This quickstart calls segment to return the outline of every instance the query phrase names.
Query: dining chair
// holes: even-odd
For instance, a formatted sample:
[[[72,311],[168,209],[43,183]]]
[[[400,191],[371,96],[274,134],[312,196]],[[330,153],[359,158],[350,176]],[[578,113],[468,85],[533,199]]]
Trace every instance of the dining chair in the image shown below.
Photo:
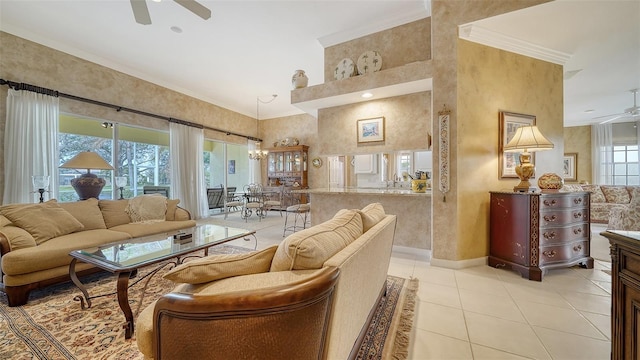
[[[261,222],[261,220],[265,215],[264,206],[264,198],[262,186],[259,184],[250,184],[244,186],[244,195],[245,199],[241,216],[246,221],[254,212]]]
[[[268,210],[277,209],[279,212],[282,218],[283,202],[284,185],[280,185],[275,192],[270,192],[269,194],[265,194],[264,208],[265,212],[265,217]]]

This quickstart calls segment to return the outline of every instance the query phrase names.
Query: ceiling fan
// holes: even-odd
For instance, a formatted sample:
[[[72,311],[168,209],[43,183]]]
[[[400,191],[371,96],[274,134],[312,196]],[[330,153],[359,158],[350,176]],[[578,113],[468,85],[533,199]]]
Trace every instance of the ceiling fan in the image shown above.
[[[132,8],[136,22],[143,25],[147,25],[151,24],[151,20],[148,8],[145,0],[130,0]],[[173,0],[177,3],[193,13],[198,16],[205,20],[209,19],[211,16],[211,10],[202,5],[194,0]]]
[[[632,107],[625,109],[623,113],[616,114],[612,114],[604,116],[593,118],[596,119],[607,119],[599,123],[604,124],[618,119],[627,117],[631,117],[635,118],[640,116],[640,106],[638,106],[636,97],[640,89],[634,89],[629,91],[634,95],[634,104]]]

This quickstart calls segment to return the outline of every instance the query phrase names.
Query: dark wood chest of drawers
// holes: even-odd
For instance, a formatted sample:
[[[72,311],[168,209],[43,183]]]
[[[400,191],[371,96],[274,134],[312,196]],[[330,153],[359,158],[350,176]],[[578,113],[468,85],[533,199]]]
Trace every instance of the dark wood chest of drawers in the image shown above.
[[[502,192],[491,192],[490,211],[490,254],[488,262],[490,266],[510,268],[519,272],[530,280],[541,281],[546,270],[579,264],[588,268],[593,268],[593,260],[590,256],[590,194],[585,192],[527,193]]]

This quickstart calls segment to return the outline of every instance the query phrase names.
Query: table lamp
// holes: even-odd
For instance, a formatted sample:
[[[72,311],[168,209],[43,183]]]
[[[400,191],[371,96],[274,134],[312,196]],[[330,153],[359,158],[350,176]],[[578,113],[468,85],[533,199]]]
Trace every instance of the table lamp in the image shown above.
[[[515,170],[521,181],[518,185],[514,187],[514,192],[528,192],[536,189],[530,186],[529,179],[535,174],[535,167],[531,160],[531,152],[554,149],[554,144],[544,137],[535,125],[518,127],[513,137],[504,147],[504,152],[520,152],[519,158],[520,162],[516,167]]]
[[[60,168],[81,169],[87,169],[87,172],[78,177],[71,180],[71,184],[78,195],[80,200],[85,200],[90,198],[94,198],[98,199],[100,193],[106,182],[103,178],[96,177],[98,176],[89,172],[91,169],[106,170],[113,170],[113,167],[97,154],[97,153],[89,151],[85,151],[79,153],[71,159],[60,166]]]

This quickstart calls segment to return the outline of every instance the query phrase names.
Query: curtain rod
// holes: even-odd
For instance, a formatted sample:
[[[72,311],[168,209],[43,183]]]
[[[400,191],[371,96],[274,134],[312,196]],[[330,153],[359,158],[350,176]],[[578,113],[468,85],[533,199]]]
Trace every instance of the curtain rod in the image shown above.
[[[245,138],[249,140],[260,142],[263,140],[262,139],[221,129],[211,127],[187,121],[155,114],[143,111],[94,100],[60,92],[50,89],[40,87],[24,83],[20,83],[3,79],[0,79],[0,86],[5,85],[16,90],[24,90],[57,97],[61,97],[114,109],[118,112],[123,111],[176,123],[197,128],[210,130],[226,134]]]

